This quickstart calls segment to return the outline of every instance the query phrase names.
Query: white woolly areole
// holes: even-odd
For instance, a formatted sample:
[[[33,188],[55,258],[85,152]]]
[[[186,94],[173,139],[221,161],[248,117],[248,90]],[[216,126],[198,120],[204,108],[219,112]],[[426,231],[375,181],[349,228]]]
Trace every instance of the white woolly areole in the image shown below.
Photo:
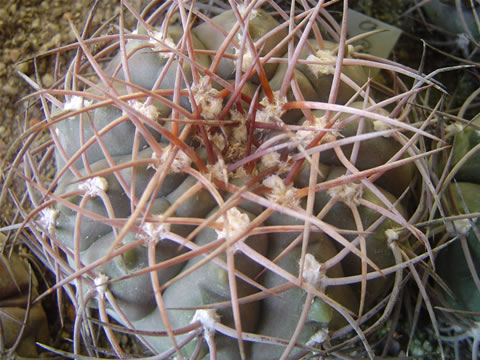
[[[279,169],[275,172],[278,174],[282,174],[289,171],[291,168],[291,157],[289,154],[286,160],[281,160],[280,154],[276,152],[271,152],[266,154],[261,157],[261,166],[259,167],[261,171],[272,168],[276,166]]]
[[[205,337],[211,337],[215,332],[215,325],[220,319],[219,315],[217,314],[215,309],[200,309],[196,311],[191,322],[192,323],[199,321],[200,322],[205,333]]]
[[[453,123],[445,127],[445,131],[446,137],[447,139],[452,137],[458,134],[459,133],[463,132],[466,128],[463,124],[457,123]],[[476,136],[480,136],[480,131],[475,129],[471,129],[475,131]]]
[[[70,97],[70,99],[66,101],[63,107],[63,110],[69,110],[74,111],[81,110],[83,107],[88,106],[92,104],[92,101],[85,100],[84,97],[74,95]]]
[[[242,72],[246,72],[250,69],[253,64],[254,57],[253,56],[248,49],[243,53],[242,58],[242,64],[241,68]]]
[[[305,256],[303,270],[302,275],[302,279],[308,284],[316,288],[321,282],[321,271],[322,265],[316,259],[312,254],[307,253]]]
[[[328,338],[328,332],[324,330],[320,330],[310,337],[306,344],[308,346],[314,346],[319,344],[323,344]]]
[[[328,50],[318,50],[315,55],[311,54],[305,59],[308,61],[315,62],[315,64],[307,64],[308,68],[318,77],[325,75],[330,75],[334,74],[335,68],[336,57]]]
[[[209,138],[212,142],[219,150],[223,151],[226,145],[226,141],[224,136],[220,133],[218,132],[212,135],[209,135]]]
[[[86,180],[78,185],[78,189],[84,191],[85,195],[87,195],[93,197],[99,196],[104,193],[108,190],[108,183],[106,179],[102,177],[97,176]]]
[[[280,154],[277,152],[271,152],[266,154],[261,157],[261,162],[264,167],[269,168],[279,165],[280,165]]]
[[[326,120],[325,116],[313,117],[313,122],[308,120],[304,121],[301,126],[309,128],[305,130],[297,130],[296,135],[297,140],[301,141],[305,145],[307,145],[318,135],[319,131],[325,131],[326,133],[322,139],[322,143],[330,142],[336,140],[338,136],[338,132],[334,131],[330,129],[325,129],[326,124]]]
[[[278,204],[287,206],[288,207],[294,207],[298,206],[299,202],[295,195],[297,189],[290,185],[286,186],[283,180],[277,175],[272,175],[263,180],[263,185],[271,189],[271,193],[267,195],[270,200]]]
[[[225,182],[223,183],[228,183],[229,176],[228,173],[227,168],[223,159],[219,158],[217,162],[215,164],[211,165],[209,164],[207,165],[208,173],[209,180],[219,180]]]
[[[250,220],[247,214],[240,212],[237,207],[233,207],[226,212],[226,216],[222,216],[223,222],[223,230],[215,230],[219,238],[232,239],[245,232],[250,224]],[[227,223],[225,217],[229,218]]]
[[[158,117],[158,112],[157,108],[153,105],[146,105],[141,102],[134,100],[130,101],[128,101],[128,104],[134,109],[142,114],[150,120],[155,121]],[[124,115],[126,115],[125,112]]]
[[[171,164],[170,169],[173,172],[181,172],[184,167],[188,166],[192,163],[192,159],[180,149],[179,149],[176,154]],[[165,163],[170,155],[171,144],[164,149],[165,150],[161,155],[159,159],[158,156],[155,152],[152,155],[152,159],[157,160],[157,158],[161,163]]]
[[[445,127],[445,131],[448,138],[449,137],[456,135],[458,133],[463,131],[463,127],[461,124],[457,123],[452,123]]]
[[[388,229],[384,232],[387,239],[387,242],[390,243],[398,240],[399,236],[396,230],[392,229]]]
[[[256,121],[260,122],[269,123],[278,123],[278,122],[282,123],[281,117],[285,112],[282,107],[288,102],[286,96],[280,97],[280,91],[274,91],[273,94],[274,95],[273,102],[270,102],[268,98],[264,97],[260,103],[265,108],[256,112]]]
[[[142,232],[139,236],[146,241],[151,241],[155,243],[165,238],[167,234],[170,230],[170,224],[166,223],[159,223],[145,222],[141,228]]]
[[[455,236],[460,235],[467,235],[471,229],[472,227],[471,223],[469,219],[457,219],[459,220],[455,220],[452,222],[447,222],[446,224],[446,228],[447,230],[450,234]]]
[[[238,178],[245,178],[250,176],[254,176],[258,175],[258,171],[257,168],[254,169],[252,173],[247,172],[245,168],[243,166],[241,167],[236,169],[231,176],[231,177],[235,179]]]
[[[169,51],[169,47],[171,49],[176,49],[176,45],[173,40],[170,36],[165,37],[164,34],[158,31],[151,31],[153,32],[149,32],[149,34],[150,38],[149,43],[153,45],[154,50],[165,52],[165,51]],[[166,57],[167,57],[171,54],[165,53],[159,53],[159,56]]]
[[[208,81],[208,77],[204,77],[200,79],[199,84],[194,84],[191,88],[194,99],[196,104],[201,107],[201,115],[206,119],[214,119],[221,112],[223,99],[218,96],[219,91],[211,87],[211,85]]]
[[[237,111],[230,111],[230,119],[233,121],[238,121],[239,123],[238,125],[233,128],[231,136],[231,142],[238,143],[246,143],[248,134],[247,135],[246,119],[246,115],[243,114]]]
[[[247,72],[250,68],[252,66],[254,57],[253,56],[248,48],[245,43],[245,48],[244,46],[243,51],[242,53],[240,48],[234,48],[234,53],[237,58],[237,62],[241,60],[242,61],[241,68],[242,72]],[[242,37],[239,32],[236,37],[237,42],[239,43],[242,41]]]
[[[40,213],[40,217],[38,221],[41,227],[45,228],[48,232],[49,233],[53,233],[55,229],[56,225],[56,220],[59,216],[59,212],[56,210],[52,208],[44,208]]]
[[[107,290],[107,283],[109,279],[107,275],[103,273],[99,273],[97,277],[94,279],[94,283],[97,291],[97,294],[101,297],[103,297]]]
[[[348,183],[346,184],[340,185],[327,190],[327,193],[333,198],[343,202],[347,204],[358,204],[361,197],[363,193],[363,188],[360,184],[352,183]]]

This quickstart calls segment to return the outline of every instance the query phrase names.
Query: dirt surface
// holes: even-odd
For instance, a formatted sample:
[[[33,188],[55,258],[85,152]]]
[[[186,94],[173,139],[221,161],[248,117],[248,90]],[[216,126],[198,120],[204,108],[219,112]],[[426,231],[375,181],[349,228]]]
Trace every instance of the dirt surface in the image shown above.
[[[52,85],[55,79],[52,73],[55,58],[51,56],[41,56],[47,51],[72,42],[76,39],[69,27],[68,18],[79,29],[87,14],[91,1],[66,2],[61,0],[40,1],[32,0],[17,1],[13,0],[8,0],[5,6],[0,7],[0,41],[2,45],[0,49],[0,81],[3,85],[0,89],[0,107],[2,111],[0,115],[0,148],[4,149],[19,133],[23,127],[24,112],[29,104],[19,100],[33,91],[32,87],[18,76],[16,72],[21,72],[30,77],[35,78],[46,88]],[[111,5],[104,8],[103,15],[99,12],[97,18],[96,25],[114,14],[116,4],[112,2],[102,2]],[[68,54],[61,60],[61,64],[65,64]],[[27,120],[32,120],[33,114]]]
[[[0,6],[0,150],[0,164],[11,161],[18,149],[19,141],[17,141],[26,128],[39,122],[44,117],[36,97],[25,98],[36,90],[19,76],[19,71],[33,80],[43,88],[51,87],[69,62],[74,51],[64,51],[58,57],[48,51],[76,41],[72,26],[79,32],[82,31],[85,21],[95,2],[90,0],[69,1],[59,0],[3,0]],[[97,1],[95,13],[90,29],[90,34],[119,13],[119,0]],[[13,214],[13,203],[4,204],[0,217],[0,227],[8,224]],[[140,11],[145,0],[132,0],[128,2],[136,9]],[[114,31],[119,20],[114,20],[105,31]],[[130,16],[126,24],[133,30],[134,22]],[[2,168],[0,174],[7,169],[8,164]]]
[[[47,52],[76,41],[72,27],[73,25],[80,33],[95,1],[87,0],[70,1],[60,0],[0,0],[0,178],[0,185],[4,186],[5,175],[21,145],[21,134],[29,127],[38,123],[44,117],[36,97],[27,97],[36,91],[18,73],[23,73],[44,88],[50,87],[64,71],[72,56],[73,51],[64,51],[59,56]],[[74,316],[72,307],[67,306],[64,315],[64,325],[62,329],[58,313],[58,305],[55,296],[49,296],[42,302],[47,314],[51,339],[48,345],[71,352],[71,344],[68,339],[71,335]],[[119,0],[98,1],[90,30],[94,31],[114,17],[119,11]],[[1,205],[0,216],[0,228],[10,225],[16,212],[14,203],[9,199]],[[43,279],[40,286],[43,290],[55,280],[43,269],[37,260],[36,262],[37,276]],[[140,10],[145,0],[129,0],[136,10]],[[125,347],[133,347],[132,342],[126,335],[119,339]],[[119,20],[115,20],[104,30],[113,32]],[[11,186],[22,187],[24,182],[18,178]],[[135,23],[130,15],[126,25],[133,29]],[[27,250],[22,247],[19,252]],[[4,244],[0,243],[0,251]]]

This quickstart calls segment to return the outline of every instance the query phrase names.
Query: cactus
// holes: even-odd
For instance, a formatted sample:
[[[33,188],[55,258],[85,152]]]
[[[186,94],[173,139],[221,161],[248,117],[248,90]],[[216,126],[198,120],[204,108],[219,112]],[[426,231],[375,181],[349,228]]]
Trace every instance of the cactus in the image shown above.
[[[460,238],[457,242],[448,247],[439,254],[437,261],[439,265],[438,273],[447,284],[453,295],[451,301],[457,309],[478,313],[480,312],[480,292],[478,288],[475,275],[479,270],[477,265],[480,254],[480,249],[477,237],[478,231],[476,229],[475,219],[471,220],[467,218],[455,220],[451,223],[447,223],[447,229],[449,233]],[[478,213],[480,209],[480,205],[478,196],[479,184],[463,182],[460,182],[456,185],[452,184],[448,190],[448,195],[452,200],[452,214],[458,215],[474,213]],[[449,264],[453,263],[461,264],[453,268]],[[474,315],[474,320],[479,315]],[[469,267],[473,264],[473,268]]]
[[[447,308],[448,312],[440,311],[440,317],[446,324],[444,338],[448,341],[456,343],[462,340],[472,338],[471,349],[472,360],[477,358],[480,341],[478,329],[478,323],[480,310],[480,285],[479,276],[480,270],[478,266],[480,260],[479,233],[477,221],[480,204],[478,193],[480,189],[480,180],[478,171],[479,127],[478,114],[470,121],[466,120],[465,115],[469,108],[471,103],[478,95],[478,89],[467,98],[453,121],[445,126],[445,138],[451,148],[439,162],[440,178],[438,187],[442,196],[437,215],[441,212],[442,230],[438,245],[444,247],[435,259],[438,275],[441,280],[436,287],[438,294],[437,301],[442,308]],[[456,356],[460,358],[466,355],[457,351]]]
[[[51,140],[45,144],[41,160],[32,158],[32,150],[25,143],[23,167],[28,193],[34,209],[23,218],[37,237],[36,252],[42,252],[46,265],[57,272],[57,287],[65,287],[76,309],[73,353],[97,355],[87,309],[96,309],[106,335],[119,359],[128,356],[118,340],[112,319],[128,329],[153,353],[173,358],[272,359],[329,354],[362,342],[366,357],[375,357],[367,336],[386,321],[397,300],[409,259],[421,247],[423,259],[431,255],[425,235],[414,224],[426,215],[418,210],[419,198],[427,196],[424,136],[438,141],[418,124],[416,111],[408,106],[427,81],[407,68],[364,56],[345,40],[344,23],[337,25],[323,2],[285,12],[273,2],[232,4],[228,10],[182,2],[167,2],[140,15],[124,3],[138,19],[137,29],[128,32],[120,18],[119,35],[84,38],[77,33],[76,54],[62,84],[53,89],[37,89],[44,106],[45,121],[31,132],[32,142],[44,128],[49,130]],[[397,80],[398,72],[419,80],[410,91],[399,81],[401,91],[378,103],[367,69],[382,68]],[[54,156],[57,175],[48,183],[37,176]],[[94,55],[89,47],[108,39],[113,43]]]

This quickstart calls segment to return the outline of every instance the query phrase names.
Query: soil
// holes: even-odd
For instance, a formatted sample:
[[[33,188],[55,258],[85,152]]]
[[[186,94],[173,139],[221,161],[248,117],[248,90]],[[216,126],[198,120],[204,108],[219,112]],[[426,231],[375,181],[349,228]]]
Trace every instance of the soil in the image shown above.
[[[3,177],[8,168],[8,164],[19,149],[20,142],[16,141],[25,130],[39,122],[43,117],[37,97],[28,97],[36,90],[19,75],[20,72],[45,88],[52,86],[72,58],[73,51],[64,51],[59,56],[49,53],[50,50],[75,42],[72,26],[81,33],[85,20],[95,1],[87,0],[72,1],[54,0],[3,0],[0,9],[0,85],[0,154],[0,162],[3,166],[0,171]],[[90,29],[90,33],[113,18],[119,11],[119,1],[97,1],[95,13]],[[12,204],[8,203],[2,210],[0,217],[0,226],[8,224],[14,213]],[[140,11],[145,0],[129,0],[136,10]],[[132,17],[127,17],[127,26],[133,29],[135,25]],[[115,30],[116,21],[109,25],[111,32]]]
[[[57,74],[62,74],[71,59],[73,51],[64,51],[58,57],[48,51],[76,41],[72,27],[81,32],[85,21],[95,1],[87,0],[70,1],[58,0],[2,0],[0,6],[0,161],[0,185],[4,186],[5,177],[15,156],[21,148],[22,140],[21,136],[28,128],[37,124],[44,118],[36,96],[28,97],[36,90],[20,76],[20,72],[33,80],[43,88],[48,88],[57,81]],[[71,352],[71,342],[67,339],[71,336],[74,316],[72,308],[67,306],[64,312],[64,327],[60,325],[56,296],[48,296],[42,303],[47,314],[51,339],[48,345]],[[90,28],[94,31],[100,26],[112,20],[119,12],[119,1],[109,0],[107,1],[97,1],[95,15]],[[0,217],[0,229],[13,223],[16,210],[14,202],[9,199],[1,206]],[[54,282],[54,277],[43,269],[39,261],[34,261],[37,277],[44,280],[40,282],[41,292]],[[136,10],[141,10],[147,0],[128,0]],[[131,339],[124,335],[120,340],[125,347],[133,347]],[[135,26],[134,18],[127,15],[126,26],[133,30]],[[11,186],[17,189],[23,187],[22,178],[17,178]],[[105,31],[114,31],[118,20],[114,20]],[[27,249],[22,246],[15,249],[24,254]],[[0,254],[6,244],[0,241]],[[42,356],[52,357],[52,353],[43,352]],[[16,190],[16,194],[22,193]]]

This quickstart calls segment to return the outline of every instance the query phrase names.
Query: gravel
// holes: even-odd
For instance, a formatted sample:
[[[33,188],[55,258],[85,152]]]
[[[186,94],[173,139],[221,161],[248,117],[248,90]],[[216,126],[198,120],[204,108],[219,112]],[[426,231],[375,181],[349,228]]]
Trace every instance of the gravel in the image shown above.
[[[55,70],[55,63],[58,67],[58,74],[62,74],[72,55],[72,51],[61,53],[59,57],[47,51],[75,42],[75,37],[68,20],[68,18],[80,33],[85,20],[95,1],[89,0],[66,1],[62,0],[1,0],[0,11],[0,155],[0,182],[3,186],[4,177],[12,158],[18,150],[18,142],[14,143],[26,129],[44,118],[36,97],[26,97],[34,92],[33,88],[17,74],[21,72],[46,88],[52,85],[56,81]],[[98,1],[91,29],[95,30],[119,12],[119,0],[114,0]],[[2,210],[0,214],[0,227],[8,224],[14,213],[14,205],[10,202],[2,205]],[[129,0],[130,4],[140,11],[145,0]],[[114,31],[118,20],[114,20],[105,31]],[[134,23],[131,17],[127,23],[132,28]]]

